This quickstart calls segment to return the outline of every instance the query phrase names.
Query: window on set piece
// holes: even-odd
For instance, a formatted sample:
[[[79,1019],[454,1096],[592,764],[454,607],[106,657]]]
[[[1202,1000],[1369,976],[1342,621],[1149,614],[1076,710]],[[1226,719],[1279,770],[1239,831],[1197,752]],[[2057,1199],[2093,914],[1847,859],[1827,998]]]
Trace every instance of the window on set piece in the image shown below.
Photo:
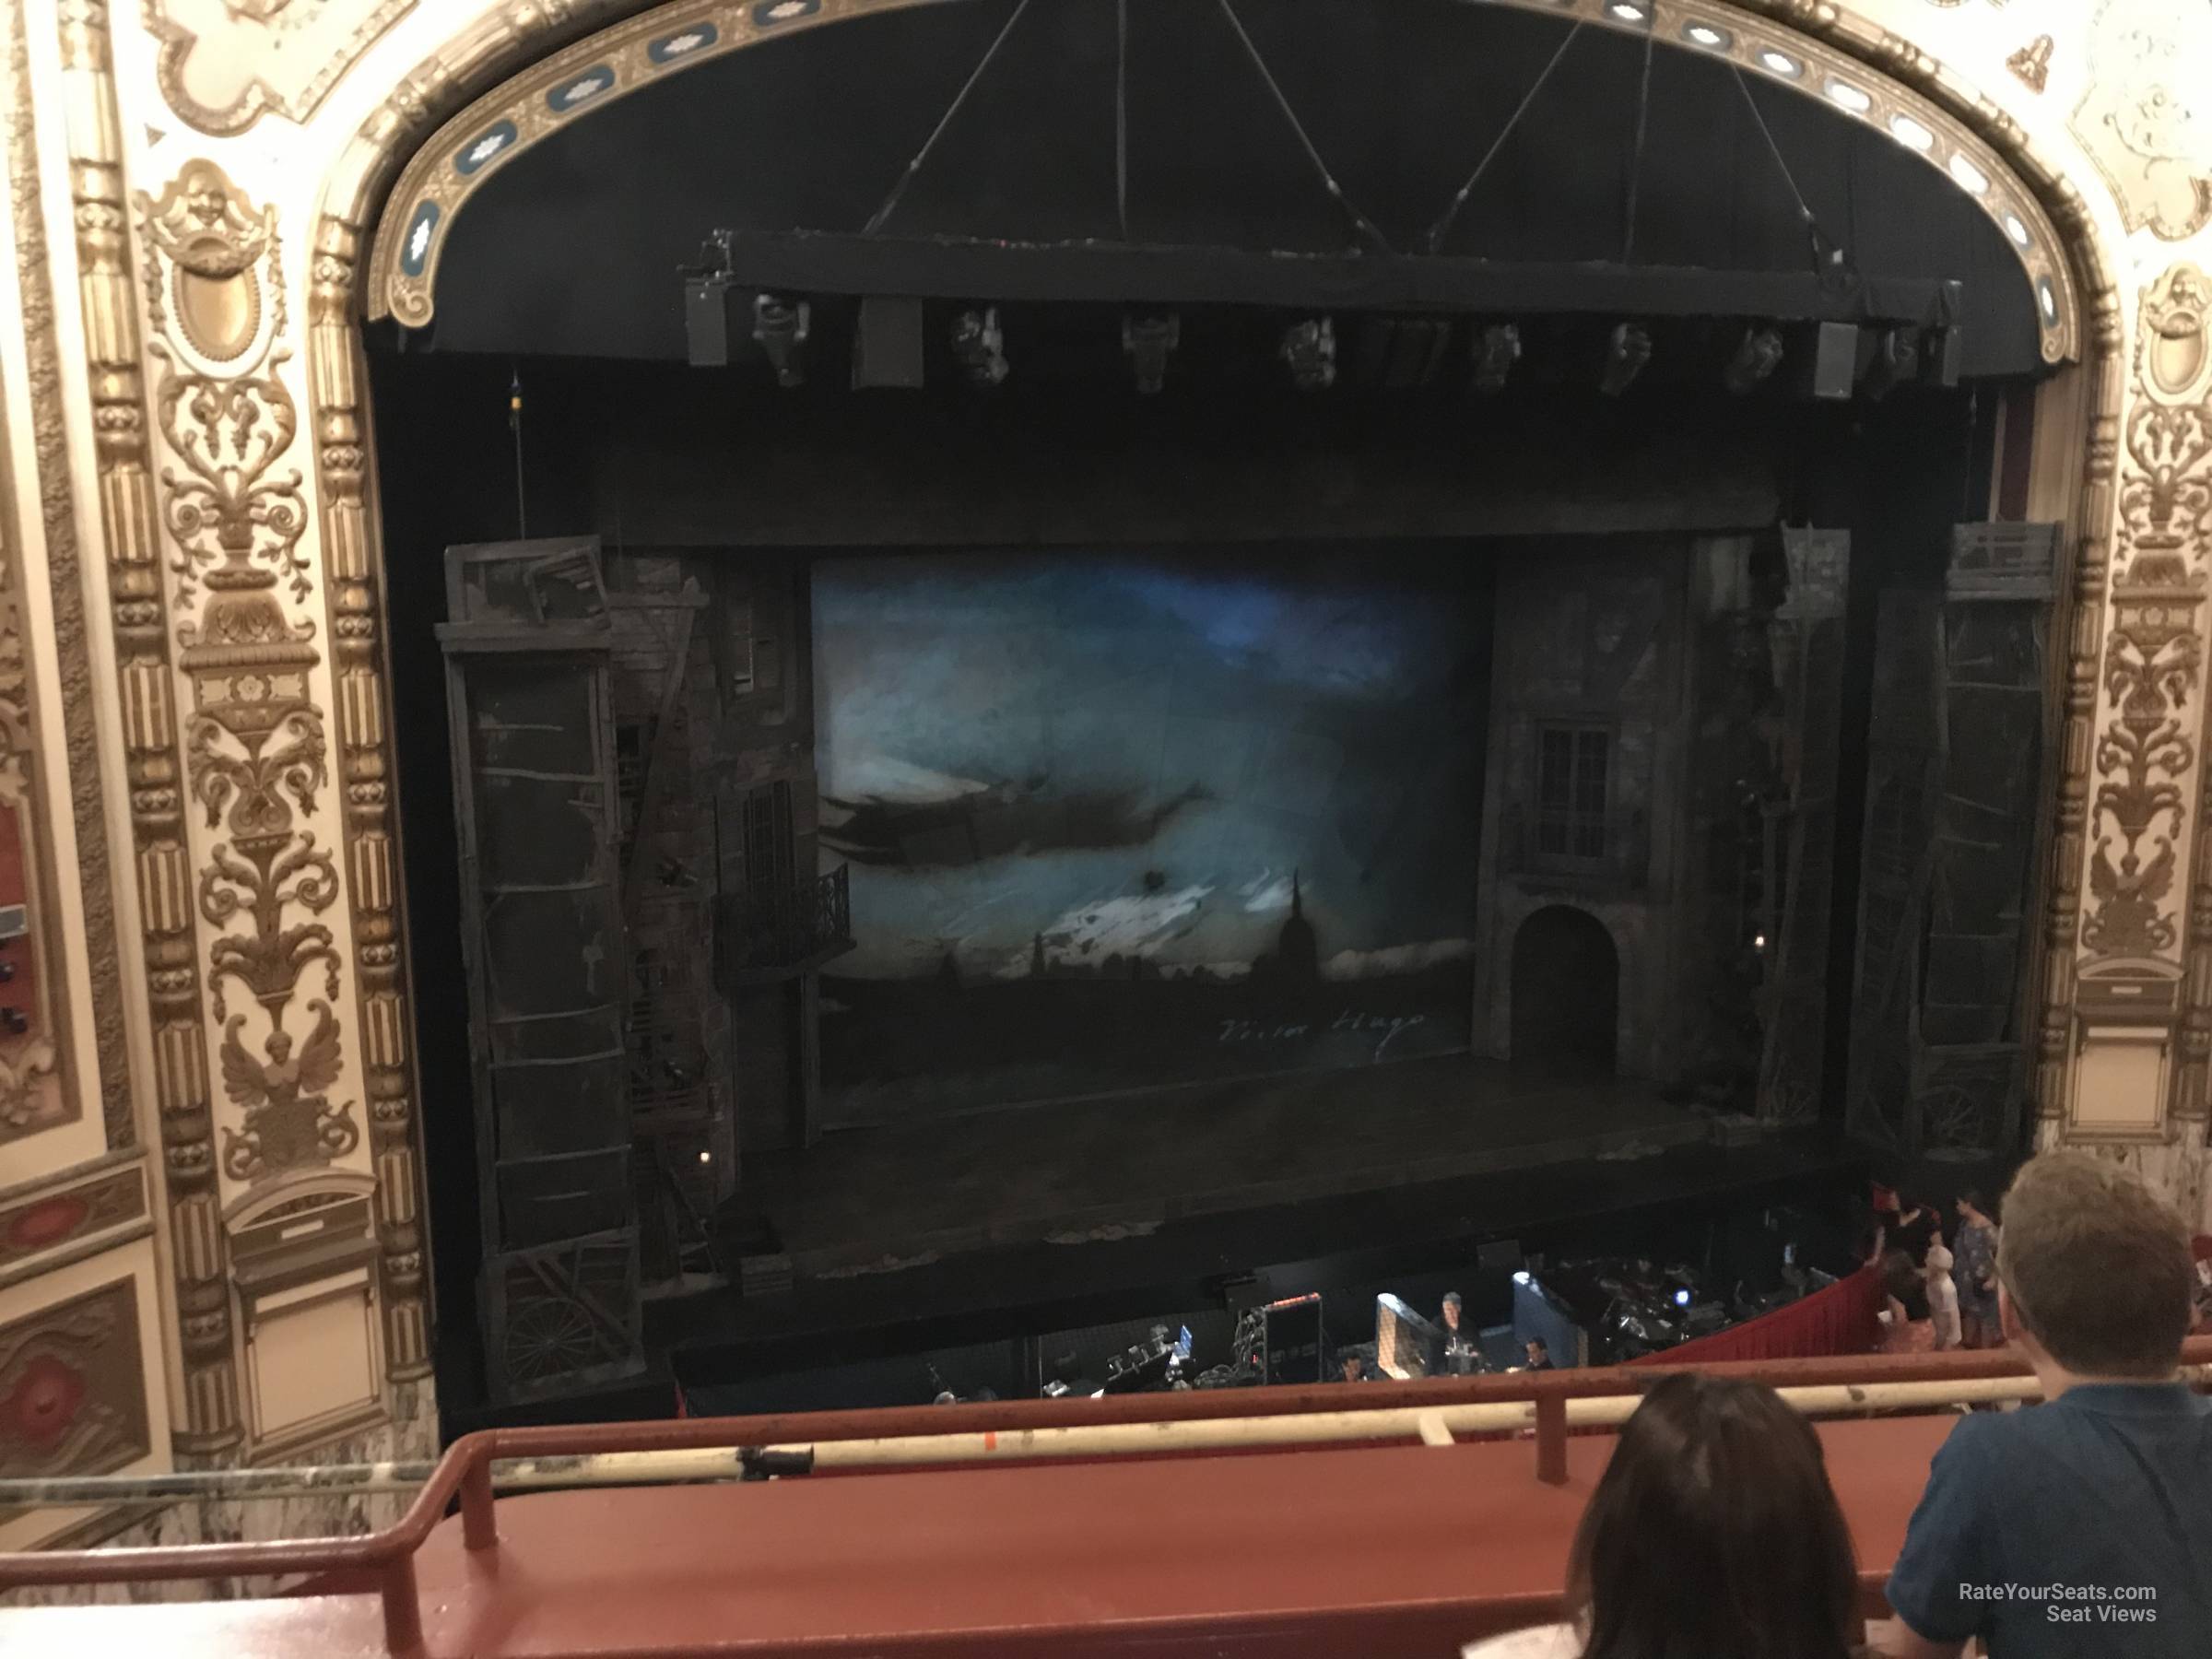
[[[1536,852],[1546,858],[1594,863],[1606,857],[1611,733],[1603,727],[1548,724],[1538,729],[1536,806]]]

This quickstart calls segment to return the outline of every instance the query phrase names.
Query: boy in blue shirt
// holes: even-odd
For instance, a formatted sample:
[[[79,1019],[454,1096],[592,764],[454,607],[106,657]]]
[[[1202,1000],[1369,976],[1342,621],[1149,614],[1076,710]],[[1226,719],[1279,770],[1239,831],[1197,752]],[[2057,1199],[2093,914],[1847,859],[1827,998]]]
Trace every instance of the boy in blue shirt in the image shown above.
[[[1998,1258],[1999,1314],[2005,1333],[2032,1362],[2043,1387],[2043,1405],[1963,1418],[1939,1452],[1888,1587],[1895,1618],[1870,1630],[1876,1653],[1895,1659],[1951,1659],[1978,1636],[1992,1659],[2202,1659],[2212,1651],[2212,1405],[2178,1378],[2182,1345],[2191,1326],[2194,1269],[2187,1230],[2139,1181],[2118,1167],[2079,1153],[2041,1157],[2022,1168],[2008,1198]]]

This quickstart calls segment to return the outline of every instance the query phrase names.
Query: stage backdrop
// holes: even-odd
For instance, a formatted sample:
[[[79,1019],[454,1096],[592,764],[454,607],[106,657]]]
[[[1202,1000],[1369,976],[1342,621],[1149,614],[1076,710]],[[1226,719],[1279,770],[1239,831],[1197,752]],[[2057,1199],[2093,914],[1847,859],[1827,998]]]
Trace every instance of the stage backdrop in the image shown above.
[[[824,983],[823,1057],[829,1122],[846,1123],[1438,1054],[1469,1043],[1472,916],[1488,664],[1487,585],[1467,549],[1398,547],[825,559],[814,568],[813,608],[825,865],[849,861],[856,948]]]

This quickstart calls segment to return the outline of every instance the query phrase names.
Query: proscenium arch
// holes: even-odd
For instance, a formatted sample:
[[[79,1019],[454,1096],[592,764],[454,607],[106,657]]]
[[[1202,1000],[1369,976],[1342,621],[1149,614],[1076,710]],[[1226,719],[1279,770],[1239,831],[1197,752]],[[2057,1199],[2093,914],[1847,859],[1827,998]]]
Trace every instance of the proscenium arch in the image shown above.
[[[365,299],[367,316],[425,327],[434,316],[436,275],[453,221],[477,191],[519,153],[612,102],[708,60],[806,29],[942,0],[674,0],[576,41],[478,97],[443,124],[413,156],[383,206],[371,243]],[[1458,0],[1462,5],[1505,6],[1647,39],[1653,46],[1715,58],[1877,130],[1935,168],[1988,215],[2027,276],[2036,308],[2041,354],[2047,364],[2071,361],[2080,355],[2080,306],[2076,276],[2059,231],[2043,205],[1994,146],[1936,102],[1821,41],[1731,6],[1698,0]]]
[[[1949,147],[1922,151],[1936,166],[1962,152],[2020,212],[2046,259],[2058,314],[2043,343],[2046,361],[2080,365],[2058,383],[2071,418],[2039,424],[2039,434],[2064,432],[2073,448],[2060,512],[2072,522],[2073,581],[2060,624],[2070,640],[2062,701],[2065,729],[2034,983],[2044,987],[2034,1093],[2046,1119],[2065,1112],[2085,836],[2112,538],[2119,429],[2124,401],[2120,267],[2079,189],[2002,107],[1914,44],[1823,0],[1651,0],[1653,37],[1709,51],[1684,32],[1701,23],[1724,34],[1730,55],[1774,50],[1824,74],[1853,76],[1876,100],[1861,118],[1903,112]],[[495,100],[535,92],[606,55],[617,36],[640,52],[700,20],[734,25],[726,51],[785,31],[939,0],[683,0],[641,9],[592,36],[547,53],[547,39],[589,11],[632,12],[629,0],[539,0],[474,19],[402,81],[346,147],[325,178],[315,221],[308,369],[314,407],[322,537],[335,637],[350,641],[355,663],[387,672],[383,555],[372,488],[373,450],[361,320],[396,314],[389,275],[399,258],[397,231],[377,235],[365,291],[360,286],[363,233],[382,201],[384,222],[404,224],[427,184]],[[387,700],[372,677],[347,695],[387,777],[393,776]],[[396,811],[374,823],[348,827],[348,861],[372,857],[399,888]],[[1462,0],[1466,4],[1503,4],[1617,29],[1606,0]],[[411,1023],[394,1001],[386,1041],[411,1065]],[[1811,95],[1806,78],[1753,60],[1748,68]],[[385,945],[394,982],[408,984],[400,933]],[[479,88],[491,88],[432,132],[430,122]],[[421,291],[434,276],[434,241]]]

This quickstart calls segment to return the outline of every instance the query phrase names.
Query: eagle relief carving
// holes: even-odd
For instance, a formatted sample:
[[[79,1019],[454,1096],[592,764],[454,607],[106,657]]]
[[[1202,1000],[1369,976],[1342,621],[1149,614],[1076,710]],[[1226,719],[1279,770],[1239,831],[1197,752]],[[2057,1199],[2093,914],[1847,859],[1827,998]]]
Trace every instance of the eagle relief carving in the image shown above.
[[[316,999],[308,1005],[318,1024],[296,1053],[291,1037],[278,1025],[264,1041],[265,1059],[253,1058],[239,1038],[245,1018],[234,1015],[228,1022],[220,1055],[226,1093],[243,1111],[243,1129],[225,1128],[224,1170],[233,1180],[253,1182],[306,1168],[321,1167],[350,1152],[359,1144],[359,1128],[351,1115],[351,1102],[331,1107],[326,1095],[343,1071],[338,1023],[328,1004]]]
[[[164,99],[182,119],[203,133],[225,136],[247,130],[265,113],[303,123],[363,52],[414,6],[417,0],[144,0],[146,27],[162,44],[156,72]]]

